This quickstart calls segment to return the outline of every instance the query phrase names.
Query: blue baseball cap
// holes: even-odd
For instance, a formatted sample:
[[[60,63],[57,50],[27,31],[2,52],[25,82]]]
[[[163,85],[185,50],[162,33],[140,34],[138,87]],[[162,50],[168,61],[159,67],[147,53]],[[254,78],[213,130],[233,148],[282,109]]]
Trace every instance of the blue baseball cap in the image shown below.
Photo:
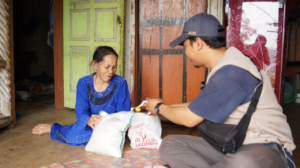
[[[191,36],[200,37],[224,37],[224,31],[220,32],[218,32],[218,29],[221,24],[220,23],[213,15],[202,13],[201,13],[193,16],[186,21],[184,25],[183,31],[181,36],[180,36],[170,43],[170,47],[174,47],[178,45],[183,45],[183,43],[187,38]]]

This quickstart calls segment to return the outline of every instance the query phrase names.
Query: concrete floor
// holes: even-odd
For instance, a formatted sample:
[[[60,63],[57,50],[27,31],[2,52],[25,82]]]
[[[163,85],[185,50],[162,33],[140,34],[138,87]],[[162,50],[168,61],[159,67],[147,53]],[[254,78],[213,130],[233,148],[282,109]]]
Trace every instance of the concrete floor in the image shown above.
[[[53,105],[48,105],[40,103],[17,101],[16,110],[21,112],[22,116],[17,122],[14,129],[9,130],[3,129],[0,130],[0,167],[9,168],[20,168],[18,167],[29,168],[43,166],[58,162],[67,162],[71,161],[97,157],[101,157],[101,155],[91,154],[85,151],[83,146],[76,147],[63,144],[50,139],[49,134],[40,136],[34,135],[31,134],[31,129],[39,123],[51,123],[58,122],[63,125],[67,125],[75,123],[76,120],[73,109],[55,109]],[[294,140],[298,147],[300,144],[300,104],[292,103],[284,106],[284,111],[286,114],[292,129]],[[163,130],[162,137],[172,134],[192,135],[197,136],[197,131],[193,128],[188,128],[180,126],[162,124]],[[293,154],[294,161],[298,167],[300,165],[300,150],[296,149]],[[124,150],[125,151],[131,150],[128,138],[125,143]],[[43,100],[43,97],[34,99],[36,102]]]

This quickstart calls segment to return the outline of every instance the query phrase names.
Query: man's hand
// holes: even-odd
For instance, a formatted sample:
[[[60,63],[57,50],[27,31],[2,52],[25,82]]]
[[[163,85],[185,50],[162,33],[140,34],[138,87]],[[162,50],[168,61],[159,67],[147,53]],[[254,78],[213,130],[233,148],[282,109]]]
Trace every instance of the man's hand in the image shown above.
[[[145,106],[147,110],[151,112],[151,115],[156,115],[155,108],[155,106],[159,103],[163,103],[162,99],[151,99],[147,98],[145,99],[149,102],[147,103],[145,103],[144,106]]]
[[[102,119],[102,116],[98,115],[92,115],[90,119],[88,121],[87,125],[89,125],[92,129],[96,128],[94,127],[99,124]]]

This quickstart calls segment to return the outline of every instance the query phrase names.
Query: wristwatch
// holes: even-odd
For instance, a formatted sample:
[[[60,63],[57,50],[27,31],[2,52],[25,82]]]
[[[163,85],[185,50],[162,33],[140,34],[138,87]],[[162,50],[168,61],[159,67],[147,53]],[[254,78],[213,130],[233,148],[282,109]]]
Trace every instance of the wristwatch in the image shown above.
[[[155,107],[155,111],[157,115],[159,115],[160,107],[160,105],[164,104],[162,103],[158,103]]]

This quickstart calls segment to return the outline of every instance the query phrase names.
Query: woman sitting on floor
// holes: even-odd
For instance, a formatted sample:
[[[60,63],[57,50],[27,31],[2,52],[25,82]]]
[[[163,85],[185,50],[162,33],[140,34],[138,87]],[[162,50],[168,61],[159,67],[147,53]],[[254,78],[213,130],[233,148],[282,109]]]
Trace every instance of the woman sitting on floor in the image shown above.
[[[111,47],[103,46],[99,46],[96,50],[93,56],[93,60],[92,64],[96,72],[88,76],[83,77],[78,81],[77,88],[75,111],[77,121],[75,124],[67,126],[62,126],[56,122],[52,125],[48,124],[39,124],[32,129],[33,134],[41,135],[46,133],[50,133],[50,137],[53,139],[66,144],[77,146],[82,145],[86,145],[90,138],[94,128],[102,120],[98,113],[102,110],[108,113],[115,113],[121,111],[130,111],[131,104],[130,103],[130,97],[126,80],[122,76],[115,75],[117,68],[118,55]]]

